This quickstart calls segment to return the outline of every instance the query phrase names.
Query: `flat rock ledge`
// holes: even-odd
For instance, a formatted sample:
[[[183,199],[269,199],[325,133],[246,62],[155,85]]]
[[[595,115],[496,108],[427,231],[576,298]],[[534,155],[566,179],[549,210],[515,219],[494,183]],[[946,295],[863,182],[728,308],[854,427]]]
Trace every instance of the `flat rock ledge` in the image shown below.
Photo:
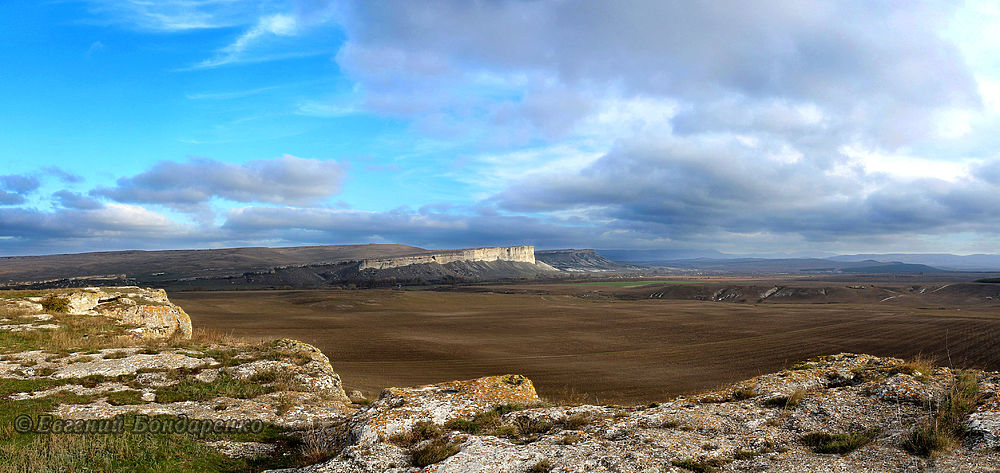
[[[1,301],[4,305],[37,312],[53,310],[74,315],[98,315],[107,317],[122,325],[134,326],[131,334],[143,338],[165,338],[176,336],[188,340],[192,334],[192,327],[190,317],[182,308],[170,302],[164,290],[131,286],[120,287],[92,287],[69,290],[53,291],[44,296],[27,297],[20,300],[9,299]]]

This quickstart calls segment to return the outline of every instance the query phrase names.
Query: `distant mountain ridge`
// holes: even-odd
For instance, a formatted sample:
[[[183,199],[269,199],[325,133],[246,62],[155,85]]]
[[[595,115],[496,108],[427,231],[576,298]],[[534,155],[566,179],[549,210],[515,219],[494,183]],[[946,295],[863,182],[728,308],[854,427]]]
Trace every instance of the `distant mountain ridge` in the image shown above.
[[[889,254],[870,254],[840,255],[828,258],[835,261],[845,261],[874,260],[882,262],[889,262],[893,261],[912,264],[922,264],[950,270],[963,271],[1000,271],[1000,254],[984,254],[958,255],[942,253],[934,254],[887,253]]]
[[[199,250],[128,251],[0,258],[0,283],[9,287],[60,287],[133,284],[177,289],[236,289],[280,287],[303,288],[353,284],[369,287],[402,284],[417,284],[439,281],[475,281],[566,276],[583,272],[633,272],[641,268],[611,261],[596,254],[594,250],[555,250],[535,252],[534,246],[520,246],[433,250],[404,245],[370,244],[275,248],[258,247]]]

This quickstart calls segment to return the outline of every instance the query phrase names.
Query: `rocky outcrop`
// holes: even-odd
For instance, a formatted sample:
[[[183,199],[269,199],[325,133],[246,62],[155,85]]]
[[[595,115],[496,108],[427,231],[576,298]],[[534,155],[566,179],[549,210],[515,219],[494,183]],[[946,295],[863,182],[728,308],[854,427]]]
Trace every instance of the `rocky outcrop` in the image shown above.
[[[191,337],[192,329],[190,317],[178,306],[170,302],[164,290],[128,286],[124,287],[85,288],[57,293],[44,297],[31,298],[42,306],[46,303],[65,303],[65,311],[74,315],[101,315],[112,319],[123,325],[136,326],[132,333],[143,338],[164,338],[176,335],[185,339]]]
[[[420,264],[426,264],[430,263],[445,264],[457,262],[494,261],[509,261],[536,264],[534,246],[513,246],[511,247],[490,247],[469,249],[451,250],[434,253],[429,253],[407,256],[365,259],[361,261],[358,269],[362,271],[370,269],[381,270]]]
[[[389,388],[383,391],[378,400],[352,418],[349,423],[351,441],[355,444],[368,444],[408,432],[418,422],[430,422],[436,424],[444,424],[455,419],[469,417],[488,410],[498,405],[518,404],[522,406],[536,404],[540,401],[530,380],[520,375],[505,375],[462,381],[456,381],[413,388]]]
[[[852,354],[843,354],[815,359],[784,371],[753,378],[716,391],[645,406],[554,406],[538,402],[529,380],[515,375],[403,389],[387,389],[377,401],[352,416],[330,442],[338,452],[333,459],[311,466],[280,471],[287,473],[416,473],[629,472],[633,473],[710,471],[729,472],[992,472],[1000,468],[1000,454],[994,447],[1000,429],[988,400],[970,417],[967,447],[958,446],[929,459],[909,453],[901,447],[915,427],[923,424],[945,400],[958,373],[943,367],[926,374],[914,371],[898,359]],[[983,399],[996,399],[1000,373],[976,373]],[[850,447],[834,446],[829,453],[811,439],[827,436],[851,438]]]

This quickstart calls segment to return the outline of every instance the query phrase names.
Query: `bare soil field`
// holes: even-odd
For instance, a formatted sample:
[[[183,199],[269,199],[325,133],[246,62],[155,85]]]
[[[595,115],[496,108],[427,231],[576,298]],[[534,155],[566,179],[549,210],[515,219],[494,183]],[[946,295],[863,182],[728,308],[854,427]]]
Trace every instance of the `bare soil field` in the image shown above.
[[[653,288],[607,288],[604,297],[585,297],[594,294],[593,286],[551,286],[531,292],[506,294],[483,289],[440,291],[362,290],[261,291],[171,293],[170,298],[189,312],[195,327],[214,329],[242,336],[299,339],[314,344],[328,355],[348,390],[358,389],[372,396],[386,386],[407,386],[509,373],[524,374],[533,380],[541,395],[556,399],[628,404],[655,402],[679,394],[703,390],[783,368],[809,357],[848,351],[905,357],[921,354],[934,356],[944,365],[1000,370],[1000,303],[945,305],[913,295],[880,303],[881,293],[846,299],[853,302],[808,301],[753,303],[638,298],[636,291],[657,291]],[[495,290],[513,292],[519,286],[496,286]],[[630,300],[614,297],[619,290]]]

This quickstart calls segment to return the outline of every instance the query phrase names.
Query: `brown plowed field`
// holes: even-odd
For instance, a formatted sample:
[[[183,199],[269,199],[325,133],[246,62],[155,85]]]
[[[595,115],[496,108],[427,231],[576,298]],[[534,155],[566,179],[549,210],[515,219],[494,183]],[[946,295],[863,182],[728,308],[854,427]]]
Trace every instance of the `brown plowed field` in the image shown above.
[[[590,300],[573,295],[374,290],[360,291],[258,291],[173,293],[170,297],[190,314],[196,328],[216,329],[242,336],[299,339],[316,345],[328,355],[348,390],[357,388],[371,395],[388,386],[406,386],[516,372],[530,377],[543,396],[613,403],[648,403],[678,394],[702,390],[776,370],[812,356],[847,351],[906,357],[922,353],[937,356],[942,364],[1000,369],[1000,306],[991,303],[977,306],[923,308],[902,303],[772,303],[762,304],[677,300]]]

